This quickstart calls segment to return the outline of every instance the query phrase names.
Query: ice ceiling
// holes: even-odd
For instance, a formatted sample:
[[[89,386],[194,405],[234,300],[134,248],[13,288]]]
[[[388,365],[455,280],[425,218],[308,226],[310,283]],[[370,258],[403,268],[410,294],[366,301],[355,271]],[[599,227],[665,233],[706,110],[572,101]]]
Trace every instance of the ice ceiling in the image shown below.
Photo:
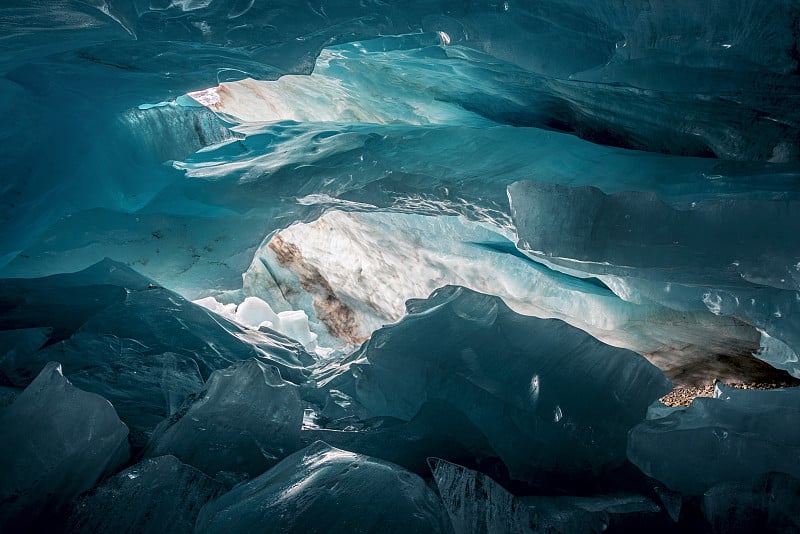
[[[1,447],[0,528],[151,532],[168,523],[177,531],[223,532],[277,520],[283,531],[420,532],[667,530],[800,529],[797,517],[800,394],[794,388],[748,393],[718,385],[715,396],[676,411],[652,403],[675,386],[762,382],[794,387],[800,374],[800,7],[795,0],[611,0],[408,1],[124,0],[6,0],[0,8],[0,218],[0,381],[3,428],[19,428]],[[132,506],[144,494],[152,508]],[[38,506],[52,512],[31,518]]]

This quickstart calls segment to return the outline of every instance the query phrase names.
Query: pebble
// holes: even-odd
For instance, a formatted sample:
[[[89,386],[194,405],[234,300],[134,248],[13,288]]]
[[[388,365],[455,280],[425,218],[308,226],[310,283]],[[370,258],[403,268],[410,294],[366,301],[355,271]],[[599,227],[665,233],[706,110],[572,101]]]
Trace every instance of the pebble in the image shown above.
[[[688,406],[695,398],[702,397],[713,397],[716,383],[714,385],[710,385],[699,387],[686,387],[676,388],[671,392],[658,400],[668,406]],[[746,389],[765,390],[785,387],[785,385],[773,383],[751,383],[749,384],[729,384],[729,386],[742,389]]]

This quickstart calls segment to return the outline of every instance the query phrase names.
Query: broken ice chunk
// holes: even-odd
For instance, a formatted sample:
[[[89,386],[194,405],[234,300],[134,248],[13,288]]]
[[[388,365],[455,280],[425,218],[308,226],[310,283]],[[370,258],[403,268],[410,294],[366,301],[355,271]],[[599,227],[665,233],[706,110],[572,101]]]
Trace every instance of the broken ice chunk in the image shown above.
[[[479,429],[508,468],[511,478],[539,482],[555,472],[560,478],[594,476],[604,469],[617,467],[624,462],[628,430],[644,418],[648,405],[671,389],[665,375],[639,355],[601,343],[584,332],[559,320],[527,317],[514,313],[498,298],[450,285],[435,292],[428,300],[408,301],[409,314],[400,322],[377,331],[358,353],[369,361],[352,365],[357,400],[375,416],[389,416],[408,421],[415,416],[425,402],[436,400],[447,402],[467,417]]]
[[[213,296],[193,301],[195,303],[226,318],[237,322],[248,327],[265,331],[276,331],[300,343],[309,350],[316,349],[317,334],[311,332],[308,317],[303,310],[292,310],[275,313],[270,305],[259,297],[248,296],[239,305],[219,303]]]
[[[45,355],[58,357],[70,362],[72,371],[68,376],[76,386],[101,395],[113,402],[120,416],[131,429],[131,443],[136,450],[143,447],[152,431],[164,418],[173,414],[190,394],[202,390],[204,382],[195,359],[187,355],[174,352],[165,352],[161,354],[149,354],[134,340],[105,335],[79,332],[68,341],[45,351]]]
[[[445,507],[450,517],[455,532],[461,534],[503,532],[511,534],[520,534],[534,532],[534,523],[530,508],[520,502],[501,486],[485,475],[436,458],[431,458],[429,463]]]
[[[257,359],[249,359],[213,373],[207,382],[204,390],[188,399],[184,406],[173,416],[158,425],[145,451],[145,456],[152,457],[170,454],[212,476],[231,473],[251,477],[259,474],[299,447],[299,437],[303,416],[303,409],[296,386],[283,380],[277,368]]]
[[[277,315],[271,308],[268,303],[257,297],[248,297],[236,308],[235,319],[242,324],[256,328],[261,324],[268,321],[276,325],[279,320]],[[197,302],[197,303],[205,306],[205,303]]]
[[[192,533],[197,515],[204,504],[224,492],[224,486],[196,469],[180,462],[173,456],[162,456],[143,461],[108,479],[77,502],[69,522],[69,532],[132,534],[152,532]]]
[[[404,534],[412,532],[439,533],[453,532],[438,497],[421,478],[394,464],[332,447],[319,441],[293,454],[259,477],[242,484],[203,507],[197,521],[197,533],[263,531],[266,525],[271,532],[323,532],[331,534],[346,534],[367,532]]]
[[[9,330],[0,330],[0,360],[3,360],[3,368],[13,368],[19,365],[19,361],[23,360],[31,355],[41,348],[50,338],[54,330],[49,327],[39,327],[37,328],[24,328]]]
[[[663,418],[644,421],[632,429],[629,436],[628,455],[630,460],[648,475],[659,480],[672,490],[688,495],[699,495],[716,484],[728,481],[746,481],[757,475],[775,471],[800,477],[800,464],[796,461],[800,453],[800,387],[769,391],[739,390],[718,384],[715,398],[696,398],[688,408],[676,411]]]
[[[486,475],[437,458],[429,458],[430,467],[455,531],[460,534],[508,533],[513,534],[543,533],[547,532],[592,533],[611,531],[638,532],[645,528],[664,526],[664,515],[660,507],[647,497],[634,494],[617,494],[588,497],[548,496],[516,497]]]
[[[0,447],[0,529],[7,532],[50,527],[50,522],[55,522],[73,497],[90,488],[104,475],[111,472],[129,457],[128,429],[119,419],[112,405],[101,396],[78,389],[62,376],[60,363],[50,362],[9,408],[0,412],[0,424],[3,434]]]
[[[480,430],[461,412],[445,402],[439,401],[426,402],[409,423],[392,418],[377,418],[360,421],[354,416],[345,416],[338,420],[323,419],[327,428],[303,429],[302,438],[307,441],[321,440],[334,446],[396,463],[418,474],[428,476],[427,458],[433,455],[469,466],[478,463],[482,465],[497,465],[497,456]],[[338,396],[344,395],[337,391]]]
[[[781,473],[771,473],[747,482],[728,482],[717,485],[708,490],[703,497],[703,511],[712,528],[713,534],[722,534],[762,532],[787,533],[800,531],[800,479]]]
[[[656,486],[653,488],[656,495],[672,521],[676,523],[680,521],[681,512],[683,508],[683,496],[679,493],[660,486]]]
[[[282,333],[306,346],[314,344],[317,338],[317,334],[311,332],[309,328],[309,322],[308,317],[304,311],[300,310],[293,310],[278,313],[279,324],[277,322],[277,330]]]

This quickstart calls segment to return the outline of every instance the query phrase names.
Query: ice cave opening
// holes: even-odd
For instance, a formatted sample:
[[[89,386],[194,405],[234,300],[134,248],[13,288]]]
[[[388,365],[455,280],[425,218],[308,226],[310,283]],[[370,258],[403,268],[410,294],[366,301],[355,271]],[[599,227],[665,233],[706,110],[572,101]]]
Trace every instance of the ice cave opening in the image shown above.
[[[239,0],[8,0],[0,9],[0,163],[0,190],[0,532],[446,532],[800,532],[800,7],[795,0],[722,0],[707,5],[688,0],[337,1]]]

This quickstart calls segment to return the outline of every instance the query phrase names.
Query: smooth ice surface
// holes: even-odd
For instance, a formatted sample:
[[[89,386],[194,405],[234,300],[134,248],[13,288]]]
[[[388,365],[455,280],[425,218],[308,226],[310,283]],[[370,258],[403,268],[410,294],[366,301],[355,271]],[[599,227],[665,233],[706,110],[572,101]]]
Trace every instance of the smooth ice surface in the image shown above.
[[[481,465],[485,469],[495,469],[502,465],[487,439],[469,418],[456,408],[442,401],[430,401],[425,403],[411,420],[406,422],[392,418],[372,418],[362,406],[359,410],[351,405],[358,403],[341,392],[333,390],[320,416],[316,420],[317,425],[303,429],[301,439],[308,443],[319,440],[334,446],[369,456],[374,456],[402,466],[422,476],[429,476],[427,458],[433,456],[468,465]]]
[[[704,281],[709,277],[718,277],[718,283],[734,284],[757,283],[781,289],[795,288],[800,280],[800,272],[796,268],[800,255],[794,246],[794,221],[800,208],[800,203],[790,200],[707,200],[693,204],[689,209],[675,209],[651,193],[623,192],[609,195],[594,187],[573,187],[529,181],[511,184],[509,191],[512,212],[522,248],[530,252],[581,263],[598,264],[593,269],[618,270],[663,279],[668,276],[659,272],[671,268],[668,281]],[[571,210],[562,210],[565,205],[571,206]]]
[[[715,398],[696,398],[688,408],[676,411],[662,418],[644,421],[631,430],[628,445],[628,458],[645,473],[663,483],[671,489],[689,495],[699,495],[714,485],[725,482],[747,481],[759,475],[777,471],[797,478],[800,472],[796,459],[800,451],[800,388],[791,388],[768,391],[737,389],[718,384]]]
[[[364,533],[369,532],[403,533],[414,532],[446,533],[453,531],[438,497],[421,478],[393,464],[332,447],[319,441],[293,454],[262,475],[237,487],[204,506],[197,521],[197,533],[203,533],[257,530],[267,524],[271,530],[282,532]]]
[[[180,462],[173,456],[162,456],[157,458],[147,459],[128,468],[108,479],[76,502],[69,520],[68,531],[85,533],[112,532],[120,534],[127,533],[144,533],[168,530],[173,533],[193,533],[197,515],[204,504],[224,492],[224,486],[197,470]]]
[[[203,390],[190,397],[179,411],[156,427],[145,451],[145,456],[152,457],[170,454],[212,476],[256,476],[298,448],[303,412],[296,386],[282,379],[278,369],[255,358],[236,363],[228,368],[213,372]]]
[[[628,430],[643,418],[649,404],[670,390],[670,383],[659,370],[637,354],[600,343],[586,333],[557,320],[545,320],[521,316],[510,310],[500,299],[450,285],[434,293],[428,300],[409,302],[409,314],[398,324],[377,330],[356,356],[358,363],[351,364],[357,400],[373,414],[411,420],[426,401],[441,400],[450,403],[478,427],[508,468],[511,477],[522,480],[543,479],[558,472],[563,478],[589,476],[623,462]]]
[[[120,420],[111,404],[98,395],[80,390],[63,377],[60,363],[50,361],[12,405],[0,411],[0,426],[3,430],[3,438],[0,442],[0,526],[8,532],[33,528],[53,528],[52,521],[57,521],[73,498],[82,492],[89,489],[105,475],[112,472],[127,460],[129,455],[128,429]]]

